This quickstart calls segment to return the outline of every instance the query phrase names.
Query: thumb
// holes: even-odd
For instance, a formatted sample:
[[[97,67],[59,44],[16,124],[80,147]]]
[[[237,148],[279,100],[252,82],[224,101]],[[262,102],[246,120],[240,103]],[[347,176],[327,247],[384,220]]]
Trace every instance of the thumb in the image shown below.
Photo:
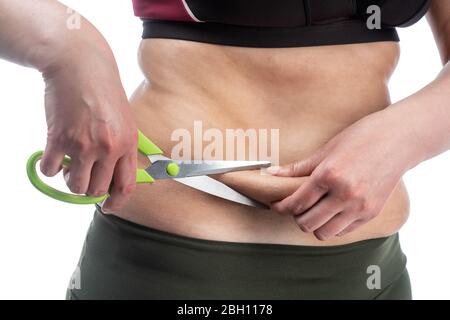
[[[63,170],[63,176],[66,183],[68,183],[70,176],[70,172],[68,168],[64,167]]]
[[[272,175],[276,176],[289,177],[296,177],[307,176],[311,175],[314,170],[320,162],[318,156],[314,155],[314,156],[301,160],[282,166],[275,166],[267,168],[267,172]]]

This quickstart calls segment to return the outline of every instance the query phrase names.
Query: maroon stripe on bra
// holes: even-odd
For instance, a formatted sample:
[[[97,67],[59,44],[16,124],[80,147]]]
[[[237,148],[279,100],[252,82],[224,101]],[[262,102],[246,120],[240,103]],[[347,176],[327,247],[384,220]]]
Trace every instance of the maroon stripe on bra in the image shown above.
[[[165,20],[189,21],[193,22],[194,20],[190,17],[185,8],[181,0],[132,0],[135,15],[142,18]]]

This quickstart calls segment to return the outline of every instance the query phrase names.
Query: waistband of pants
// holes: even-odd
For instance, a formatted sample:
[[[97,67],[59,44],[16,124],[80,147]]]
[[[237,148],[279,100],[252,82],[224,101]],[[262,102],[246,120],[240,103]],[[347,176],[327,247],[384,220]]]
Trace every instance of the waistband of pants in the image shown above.
[[[334,258],[340,255],[348,257],[354,255],[360,255],[361,253],[379,251],[382,253],[394,249],[400,249],[398,233],[385,237],[366,240],[340,245],[324,246],[299,245],[264,243],[254,243],[211,240],[196,238],[175,234],[141,225],[123,219],[113,215],[106,215],[97,210],[94,215],[93,225],[98,224],[107,225],[115,230],[118,235],[138,239],[141,244],[145,245],[146,242],[158,242],[162,244],[194,250],[209,251],[218,251],[238,254],[253,253],[273,255],[272,254],[316,256],[318,257],[329,256]]]

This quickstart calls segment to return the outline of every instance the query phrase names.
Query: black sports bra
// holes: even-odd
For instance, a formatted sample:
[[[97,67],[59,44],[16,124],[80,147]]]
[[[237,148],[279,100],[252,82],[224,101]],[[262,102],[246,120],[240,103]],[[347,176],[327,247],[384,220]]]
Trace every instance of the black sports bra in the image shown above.
[[[133,0],[135,15],[143,19],[143,38],[169,38],[228,45],[255,47],[294,47],[343,44],[383,41],[399,41],[395,27],[405,27],[413,24],[423,17],[429,7],[430,0],[234,0]]]

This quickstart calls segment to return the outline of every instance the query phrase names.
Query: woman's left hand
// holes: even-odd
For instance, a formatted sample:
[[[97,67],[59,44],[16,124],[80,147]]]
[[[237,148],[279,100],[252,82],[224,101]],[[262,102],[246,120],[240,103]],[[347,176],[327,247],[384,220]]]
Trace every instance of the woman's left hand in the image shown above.
[[[313,232],[318,239],[324,240],[350,232],[372,219],[379,214],[388,198],[406,170],[410,168],[416,159],[413,137],[410,128],[402,128],[402,122],[389,116],[388,109],[372,114],[360,120],[347,128],[333,138],[316,152],[306,159],[281,167],[273,167],[268,169],[269,173],[279,176],[308,176],[304,183],[291,195],[281,201],[272,204],[272,208],[278,212],[293,215],[300,228],[305,232]]]

